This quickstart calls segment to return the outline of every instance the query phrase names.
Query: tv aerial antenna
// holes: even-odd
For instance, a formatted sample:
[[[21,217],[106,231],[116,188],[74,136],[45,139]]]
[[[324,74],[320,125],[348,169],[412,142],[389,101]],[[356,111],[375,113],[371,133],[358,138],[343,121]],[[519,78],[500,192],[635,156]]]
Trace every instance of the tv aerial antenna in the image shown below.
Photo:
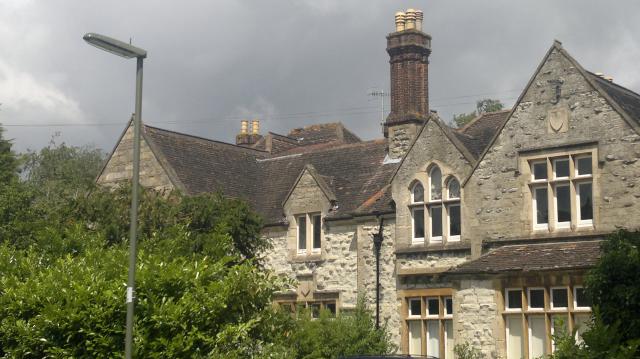
[[[372,97],[379,97],[380,99],[381,111],[381,124],[384,124],[385,120],[385,98],[390,96],[390,93],[385,91],[386,90],[381,90],[374,88],[369,91],[368,95]]]

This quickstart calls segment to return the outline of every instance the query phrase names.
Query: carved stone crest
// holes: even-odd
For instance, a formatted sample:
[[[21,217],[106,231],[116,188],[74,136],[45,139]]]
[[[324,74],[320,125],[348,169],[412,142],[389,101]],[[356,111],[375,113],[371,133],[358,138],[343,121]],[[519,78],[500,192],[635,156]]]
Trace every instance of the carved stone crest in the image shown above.
[[[568,131],[568,125],[569,113],[566,108],[558,108],[549,111],[547,115],[547,127],[548,133],[559,133]]]
[[[298,288],[298,297],[301,299],[307,299],[314,290],[314,280],[313,275],[299,275],[297,279],[299,283]]]

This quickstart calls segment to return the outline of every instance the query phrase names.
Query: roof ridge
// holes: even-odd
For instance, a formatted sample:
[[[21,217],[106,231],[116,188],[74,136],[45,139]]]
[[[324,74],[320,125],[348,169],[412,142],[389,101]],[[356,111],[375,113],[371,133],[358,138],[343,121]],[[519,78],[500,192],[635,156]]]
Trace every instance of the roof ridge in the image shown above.
[[[168,133],[200,140],[224,145],[243,150],[253,151],[263,153],[268,153],[267,151],[254,148],[241,146],[234,144],[222,141],[207,138],[195,135],[180,132],[172,130],[165,129],[145,124],[144,123],[143,127]]]
[[[305,149],[315,145],[319,145],[324,146],[312,151],[307,151],[292,153],[285,154],[280,156],[274,156],[270,157],[270,160],[274,160],[285,157],[295,155],[301,155],[309,153],[315,153],[333,151],[347,148],[352,147],[365,146],[378,143],[383,143],[387,140],[383,139],[375,139],[371,140],[351,143],[340,143],[336,145],[330,146],[329,145],[335,144],[335,141],[323,143],[304,146],[300,146],[295,149]]]

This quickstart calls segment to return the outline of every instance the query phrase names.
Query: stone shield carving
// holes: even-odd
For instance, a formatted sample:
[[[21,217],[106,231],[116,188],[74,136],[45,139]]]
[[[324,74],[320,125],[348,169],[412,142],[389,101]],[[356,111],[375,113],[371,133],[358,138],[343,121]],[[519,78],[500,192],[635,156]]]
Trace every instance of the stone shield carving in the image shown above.
[[[559,109],[554,109],[549,111],[547,116],[548,130],[549,133],[557,133],[564,132],[568,131],[568,120],[569,114],[566,108],[561,108]]]

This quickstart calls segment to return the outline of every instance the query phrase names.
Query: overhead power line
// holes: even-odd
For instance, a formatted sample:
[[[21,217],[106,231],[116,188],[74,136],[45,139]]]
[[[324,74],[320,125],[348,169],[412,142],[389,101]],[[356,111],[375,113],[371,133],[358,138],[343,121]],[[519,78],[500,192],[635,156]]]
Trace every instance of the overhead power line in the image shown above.
[[[380,113],[380,106],[360,106],[358,107],[348,107],[325,111],[319,111],[297,112],[261,117],[260,120],[265,122],[281,120],[302,119],[330,117],[370,115],[371,114]],[[31,124],[21,123],[0,123],[2,127],[96,127],[123,126],[123,121],[118,122],[88,122],[84,123],[72,122],[50,123]],[[518,91],[520,90],[508,90],[503,92],[483,93],[450,97],[443,97],[434,99],[430,106],[434,109],[473,104],[477,101],[454,102],[452,103],[441,102],[439,101],[494,95]],[[148,124],[183,124],[208,123],[226,121],[240,121],[248,116],[241,116],[239,117],[212,117],[194,120],[149,121]],[[510,100],[517,99],[517,97],[507,97],[500,100]]]

